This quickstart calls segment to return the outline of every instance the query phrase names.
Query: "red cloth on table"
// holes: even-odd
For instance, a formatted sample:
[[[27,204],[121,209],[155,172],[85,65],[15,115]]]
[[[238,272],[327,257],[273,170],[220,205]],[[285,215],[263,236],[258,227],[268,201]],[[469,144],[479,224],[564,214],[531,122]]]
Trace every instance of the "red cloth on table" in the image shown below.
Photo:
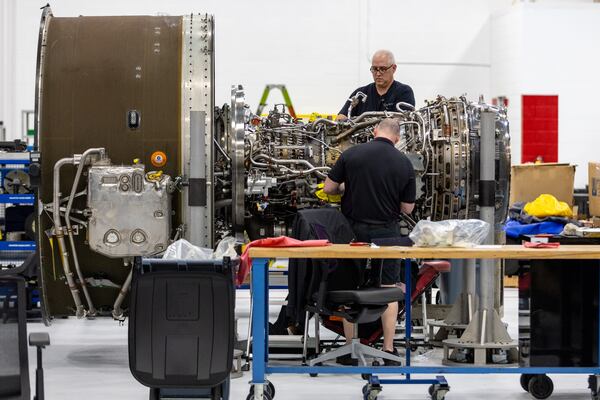
[[[246,247],[245,250],[240,259],[240,265],[237,276],[237,284],[240,285],[243,283],[251,269],[251,260],[249,256],[249,249],[252,247],[319,247],[332,245],[328,240],[306,240],[304,241],[284,236],[279,237],[260,239],[249,243]]]
[[[553,242],[545,243],[522,241],[522,245],[527,248],[556,248],[560,247],[560,243],[558,242]]]

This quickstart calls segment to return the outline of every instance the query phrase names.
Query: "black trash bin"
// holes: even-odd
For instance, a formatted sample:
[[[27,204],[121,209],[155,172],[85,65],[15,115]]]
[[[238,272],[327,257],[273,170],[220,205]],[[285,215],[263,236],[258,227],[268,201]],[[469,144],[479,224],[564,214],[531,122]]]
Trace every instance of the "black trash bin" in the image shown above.
[[[129,363],[132,374],[141,383],[150,388],[150,399],[171,398],[206,398],[222,400],[229,400],[229,376],[232,366],[234,343],[234,307],[235,301],[233,279],[234,265],[230,259],[201,261],[187,260],[138,259],[136,263],[132,286],[129,320]]]

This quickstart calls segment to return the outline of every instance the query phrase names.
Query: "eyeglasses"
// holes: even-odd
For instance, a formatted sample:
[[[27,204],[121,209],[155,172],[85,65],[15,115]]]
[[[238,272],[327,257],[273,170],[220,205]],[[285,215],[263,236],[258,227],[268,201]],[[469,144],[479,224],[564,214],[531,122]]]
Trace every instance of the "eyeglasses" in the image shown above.
[[[373,73],[383,73],[393,67],[393,63],[392,65],[386,67],[382,66],[372,66],[370,67],[370,71]]]

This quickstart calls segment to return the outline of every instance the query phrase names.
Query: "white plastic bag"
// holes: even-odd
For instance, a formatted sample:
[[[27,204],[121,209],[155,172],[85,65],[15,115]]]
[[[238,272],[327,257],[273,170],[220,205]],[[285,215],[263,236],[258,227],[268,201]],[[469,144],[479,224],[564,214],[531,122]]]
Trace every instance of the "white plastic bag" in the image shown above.
[[[446,220],[437,222],[422,220],[418,222],[408,237],[414,242],[416,246],[425,247],[472,247],[483,243],[489,234],[490,225],[482,220],[474,219],[467,220]]]
[[[204,260],[208,260],[213,259],[213,250],[208,248],[202,248],[194,245],[184,239],[179,239],[168,246],[168,247],[163,255],[162,259],[181,259]]]
[[[224,257],[229,257],[232,259],[239,257],[235,248],[237,242],[235,238],[230,236],[227,236],[220,241],[214,253],[214,259],[221,259]]]
[[[236,258],[238,255],[235,249],[236,241],[234,237],[224,237],[219,243],[214,253],[212,249],[199,247],[192,244],[184,239],[178,240],[169,245],[162,258],[165,259],[181,259],[202,260],[221,259],[224,257]]]

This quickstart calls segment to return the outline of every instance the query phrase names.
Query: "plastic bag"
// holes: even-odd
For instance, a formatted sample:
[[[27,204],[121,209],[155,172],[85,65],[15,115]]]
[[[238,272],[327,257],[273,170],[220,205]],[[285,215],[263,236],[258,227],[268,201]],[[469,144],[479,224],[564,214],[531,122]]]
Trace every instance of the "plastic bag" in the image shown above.
[[[236,243],[236,239],[232,237],[224,237],[219,243],[215,251],[211,249],[196,246],[184,239],[178,240],[169,245],[162,258],[165,259],[181,259],[202,260],[221,259],[224,257],[229,257],[233,259],[239,256],[235,248]]]
[[[202,248],[194,245],[184,239],[179,239],[168,246],[168,247],[163,255],[162,259],[180,259],[203,260],[208,260],[213,259],[213,250],[208,248]]]
[[[408,237],[414,242],[416,246],[427,247],[470,247],[481,244],[487,237],[491,226],[486,222],[476,219],[470,219],[468,220],[446,220],[437,222],[422,220],[418,222]]]
[[[214,253],[213,257],[216,259],[221,259],[224,257],[229,257],[233,259],[239,256],[235,248],[237,242],[234,237],[227,236],[220,241]]]
[[[573,218],[573,213],[567,203],[560,201],[550,194],[542,194],[536,198],[533,202],[530,202],[525,205],[524,210],[527,214],[540,218],[555,216]]]

